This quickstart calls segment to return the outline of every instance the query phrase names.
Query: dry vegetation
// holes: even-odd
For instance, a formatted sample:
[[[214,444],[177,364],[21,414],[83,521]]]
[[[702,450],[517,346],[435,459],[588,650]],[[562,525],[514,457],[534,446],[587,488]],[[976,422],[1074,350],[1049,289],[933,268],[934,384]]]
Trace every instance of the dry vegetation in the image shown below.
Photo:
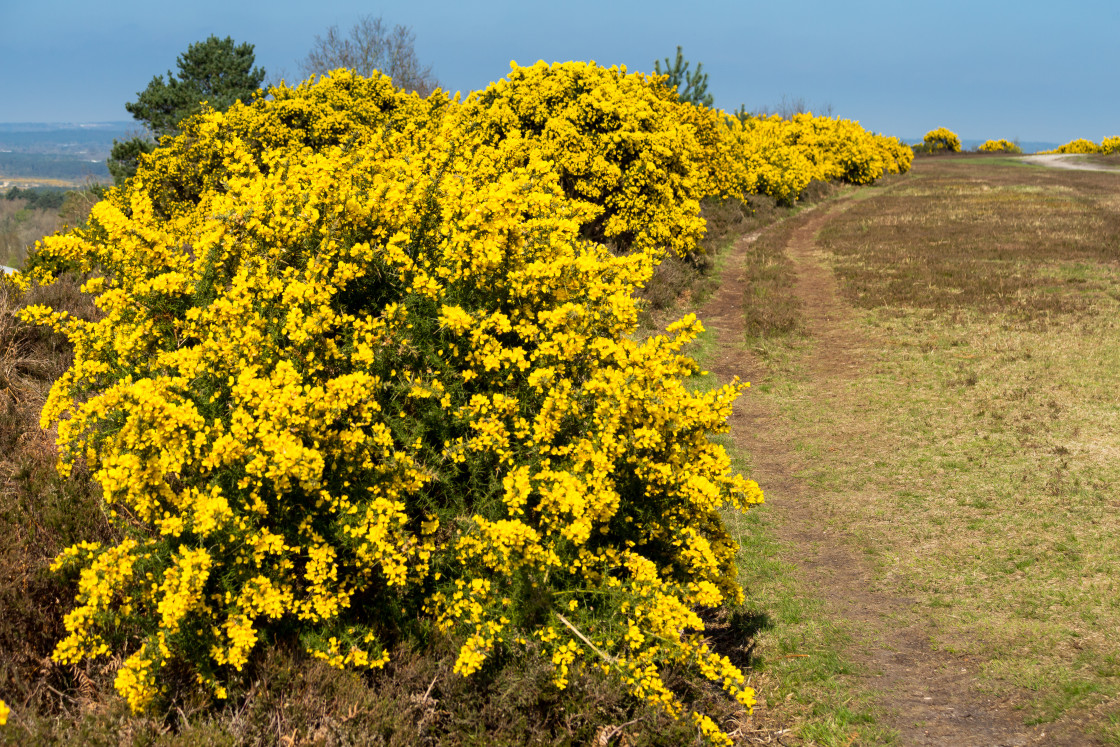
[[[802,472],[837,529],[874,558],[879,588],[913,601],[909,616],[896,624],[932,621],[934,647],[980,671],[980,688],[1012,703],[1026,723],[1053,723],[1111,744],[1120,744],[1120,585],[1120,458],[1116,375],[1120,365],[1120,176],[1107,173],[1051,170],[974,157],[922,160],[912,174],[854,200],[822,229],[818,239],[849,303],[862,311],[857,318],[866,344],[862,373],[845,380],[815,381],[803,370],[776,371],[765,389],[797,437]]]
[[[61,225],[61,221],[56,211],[28,209],[24,200],[12,200],[0,199],[0,265],[13,266],[20,266],[25,258],[27,246],[33,246],[36,240],[57,230]]]
[[[15,267],[21,266],[29,249],[33,248],[36,241],[55,232],[65,225],[75,225],[84,220],[97,197],[88,189],[70,190],[63,195],[60,191],[56,193],[59,201],[54,203],[55,207],[40,207],[23,198],[7,199],[10,195],[0,193],[0,265]]]

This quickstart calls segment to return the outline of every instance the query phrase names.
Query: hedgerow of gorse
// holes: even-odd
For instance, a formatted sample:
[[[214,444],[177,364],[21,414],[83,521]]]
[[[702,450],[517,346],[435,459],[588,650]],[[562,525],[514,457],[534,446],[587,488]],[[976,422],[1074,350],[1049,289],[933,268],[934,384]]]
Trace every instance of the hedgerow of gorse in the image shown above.
[[[793,203],[811,181],[842,181],[853,184],[869,184],[890,173],[905,173],[912,165],[913,151],[899,140],[869,133],[855,122],[831,117],[818,117],[808,113],[800,113],[787,120],[778,116],[727,118],[720,171],[726,176],[726,190],[732,193],[752,193],[769,195],[786,204]]]
[[[706,646],[697,609],[741,600],[732,541],[719,516],[725,506],[747,509],[763,499],[757,484],[733,472],[728,457],[708,436],[724,429],[739,382],[698,394],[685,385],[698,366],[680,351],[702,328],[690,315],[643,343],[634,339],[638,289],[666,251],[696,252],[701,196],[755,187],[792,200],[812,177],[862,182],[910,165],[899,149],[850,123],[808,118],[791,123],[797,137],[766,119],[751,123],[677,102],[658,79],[583,63],[537,64],[459,102],[438,91],[427,99],[395,90],[387,77],[360,78],[344,71],[183,122],[182,134],[143,159],[136,177],[96,205],[86,226],[45,240],[19,283],[49,283],[65,269],[85,272],[102,317],[87,322],[41,306],[27,307],[22,318],[66,332],[75,345],[74,365],[55,383],[41,416],[44,427],[57,424],[62,470],[84,461],[122,538],[117,544],[79,543],[56,558],[53,568],[78,576],[77,599],[53,658],[62,664],[128,651],[115,686],[137,712],[166,693],[168,664],[183,664],[218,698],[260,648],[290,637],[335,667],[384,667],[390,647],[423,620],[460,642],[455,672],[469,677],[499,648],[532,645],[552,659],[555,685],[564,687],[574,666],[599,666],[620,676],[635,694],[679,716],[684,708],[660,677],[666,663],[698,671],[750,707],[755,697],[742,672]],[[691,713],[694,723],[714,742],[727,739],[706,715]]]

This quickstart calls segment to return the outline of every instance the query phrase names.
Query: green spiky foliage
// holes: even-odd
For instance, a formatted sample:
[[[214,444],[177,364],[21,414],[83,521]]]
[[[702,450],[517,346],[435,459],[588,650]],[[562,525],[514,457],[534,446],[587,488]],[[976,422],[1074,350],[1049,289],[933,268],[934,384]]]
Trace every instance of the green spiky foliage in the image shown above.
[[[660,61],[654,61],[654,69],[657,74],[668,76],[667,85],[677,92],[678,96],[681,101],[703,106],[712,107],[714,99],[707,91],[708,74],[702,72],[702,63],[697,63],[695,71],[689,74],[690,63],[683,58],[682,46],[678,45],[675,60],[671,63],[667,56],[664,61],[664,69]]]
[[[266,72],[255,66],[254,45],[247,43],[236,44],[232,38],[220,39],[212,35],[204,41],[189,45],[187,51],[177,58],[178,77],[169,70],[166,79],[161,75],[155,76],[134,102],[126,103],[125,108],[156,140],[165,135],[178,135],[180,121],[203,110],[204,104],[223,112],[239,99],[248,102],[262,85]],[[135,174],[139,157],[154,150],[154,144],[150,138],[138,137],[123,141],[115,141],[107,164],[118,186]]]

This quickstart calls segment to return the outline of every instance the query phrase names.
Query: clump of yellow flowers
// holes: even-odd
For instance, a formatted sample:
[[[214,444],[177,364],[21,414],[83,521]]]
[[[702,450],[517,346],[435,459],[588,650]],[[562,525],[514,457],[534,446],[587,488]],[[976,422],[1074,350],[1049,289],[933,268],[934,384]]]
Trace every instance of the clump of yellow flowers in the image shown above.
[[[761,503],[759,486],[732,471],[727,454],[708,435],[724,430],[739,383],[696,394],[684,384],[697,365],[680,351],[702,328],[691,315],[646,341],[635,341],[636,290],[668,250],[691,252],[703,230],[697,200],[707,194],[760,187],[794,200],[804,176],[862,181],[905,166],[889,142],[864,138],[855,124],[809,118],[747,122],[677,102],[658,79],[583,63],[539,63],[461,102],[438,92],[425,99],[395,89],[387,77],[361,78],[344,71],[193,118],[142,163],[135,178],[94,207],[87,225],[45,240],[19,282],[49,283],[61,270],[82,270],[101,317],[89,322],[40,306],[27,307],[22,318],[65,332],[76,346],[73,367],[55,383],[41,416],[44,427],[57,424],[62,470],[84,459],[123,538],[115,546],[83,542],[62,552],[52,567],[78,576],[77,599],[53,658],[62,663],[131,650],[117,675],[116,688],[138,712],[162,695],[168,663],[183,663],[218,697],[259,648],[294,634],[309,653],[339,667],[378,668],[412,621],[425,618],[461,643],[455,671],[471,676],[498,647],[535,644],[552,660],[560,688],[574,666],[600,666],[622,678],[634,693],[679,716],[683,708],[660,677],[665,663],[688,667],[719,684],[749,708],[755,697],[742,672],[706,646],[698,610],[743,598],[721,509]],[[715,741],[727,740],[706,715],[691,714],[697,727]]]
[[[1011,153],[1015,154],[1022,153],[1021,147],[1015,143],[1002,138],[998,140],[988,140],[981,144],[978,149],[981,152],[994,152]]]
[[[853,121],[798,112],[788,119],[776,115],[727,117],[722,171],[728,175],[732,192],[766,194],[784,203],[793,203],[811,181],[842,181],[854,184],[869,184],[890,173],[906,173],[912,164],[913,150],[895,138],[870,133]]]
[[[1103,154],[1107,155],[1120,152],[1120,136],[1110,136],[1104,138],[1099,146],[1091,140],[1083,138],[1078,138],[1052,150],[1037,151],[1041,154]]]
[[[923,139],[923,146],[930,152],[943,151],[957,153],[961,151],[961,143],[958,135],[945,127],[940,127],[926,133]]]

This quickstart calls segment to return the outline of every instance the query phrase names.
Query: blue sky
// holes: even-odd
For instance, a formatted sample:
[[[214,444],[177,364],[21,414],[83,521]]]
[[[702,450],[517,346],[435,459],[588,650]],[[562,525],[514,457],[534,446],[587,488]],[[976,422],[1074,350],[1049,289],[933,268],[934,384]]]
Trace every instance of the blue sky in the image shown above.
[[[1120,4],[1113,0],[991,2],[947,0],[906,3],[871,0],[777,2],[706,0],[688,11],[684,2],[614,2],[607,0],[545,3],[501,1],[472,3],[417,0],[376,4],[346,0],[274,0],[268,3],[204,0],[167,4],[133,0],[0,0],[0,122],[127,121],[124,106],[158,73],[165,73],[189,44],[213,34],[255,44],[258,65],[293,79],[315,36],[334,23],[346,28],[365,12],[413,28],[420,60],[430,64],[445,88],[469,92],[505,75],[510,61],[591,59],[644,71],[683,44],[686,59],[703,62],[717,106],[727,109],[772,107],[784,99],[802,99],[815,109],[830,104],[835,115],[858,120],[870,130],[911,138],[945,125],[966,139],[1002,138],[1058,142],[1120,134],[1120,96],[1116,95],[1120,63]]]

